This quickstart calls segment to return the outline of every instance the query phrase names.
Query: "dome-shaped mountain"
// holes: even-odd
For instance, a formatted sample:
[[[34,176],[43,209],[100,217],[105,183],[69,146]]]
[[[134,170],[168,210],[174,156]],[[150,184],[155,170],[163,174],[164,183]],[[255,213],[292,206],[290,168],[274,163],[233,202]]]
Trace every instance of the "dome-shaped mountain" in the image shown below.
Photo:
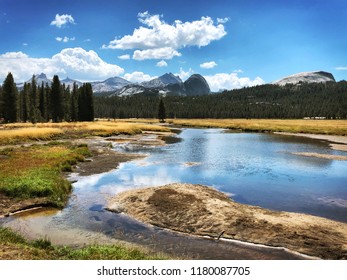
[[[194,74],[191,76],[184,82],[185,92],[187,96],[196,95],[206,95],[210,93],[210,88],[207,82],[204,77],[199,74]]]
[[[318,83],[335,82],[335,80],[334,76],[330,73],[322,71],[317,71],[313,72],[305,72],[292,75],[281,79],[277,81],[272,82],[272,84],[283,86],[287,84],[311,83]]]

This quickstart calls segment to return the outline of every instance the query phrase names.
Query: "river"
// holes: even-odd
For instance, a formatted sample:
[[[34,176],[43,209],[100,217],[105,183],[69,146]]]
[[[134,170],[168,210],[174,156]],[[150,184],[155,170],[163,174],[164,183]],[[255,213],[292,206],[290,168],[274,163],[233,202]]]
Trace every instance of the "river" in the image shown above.
[[[70,180],[77,180],[67,207],[62,210],[48,210],[27,214],[15,215],[4,219],[1,223],[21,232],[31,238],[46,237],[56,244],[67,244],[78,245],[100,243],[114,243],[120,240],[146,246],[153,250],[187,258],[216,259],[281,259],[302,258],[286,251],[253,246],[237,243],[202,239],[179,234],[144,225],[122,214],[109,213],[104,208],[108,197],[127,189],[151,186],[157,186],[175,182],[181,182],[208,185],[226,193],[237,202],[278,210],[306,213],[340,221],[347,222],[347,161],[342,161],[303,156],[292,154],[304,152],[339,155],[347,155],[347,153],[331,150],[327,142],[299,137],[259,133],[238,133],[217,129],[184,129],[176,138],[172,138],[166,146],[144,146],[126,143],[114,143],[114,149],[127,153],[143,153],[148,157],[120,164],[118,168],[106,173],[83,177],[73,173]]]

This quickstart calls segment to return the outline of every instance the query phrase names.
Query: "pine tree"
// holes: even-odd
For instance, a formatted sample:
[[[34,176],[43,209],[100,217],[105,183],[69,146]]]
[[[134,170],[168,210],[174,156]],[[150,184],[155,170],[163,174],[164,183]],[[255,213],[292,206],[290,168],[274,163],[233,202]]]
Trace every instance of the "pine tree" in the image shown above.
[[[42,82],[41,86],[39,89],[39,109],[42,121],[46,121],[48,120],[47,111],[47,99],[46,90],[44,84],[44,82]]]
[[[79,89],[78,104],[78,120],[81,121],[93,121],[94,119],[94,109],[93,94],[92,87],[90,83],[86,83]]]
[[[51,98],[52,100],[51,91],[51,87],[47,82],[45,86],[46,104],[46,121],[48,121],[52,119],[52,105]]]
[[[53,122],[61,122],[63,119],[64,114],[63,109],[62,91],[62,87],[58,76],[54,74],[51,90],[51,102],[52,118]]]
[[[11,73],[9,73],[6,78],[3,84],[3,109],[4,121],[7,122],[16,122],[17,120],[17,90],[13,77]]]
[[[63,86],[63,93],[64,99],[63,97],[64,115],[64,120],[66,121],[70,121],[71,119],[71,100],[70,86],[65,87],[65,83]]]
[[[4,109],[3,104],[3,93],[1,85],[0,86],[0,120],[3,119],[3,107]]]
[[[36,83],[35,76],[33,75],[30,88],[30,120],[32,123],[36,123],[38,121],[39,117],[38,109],[39,105],[39,99],[37,87]]]
[[[160,122],[165,122],[166,115],[165,108],[164,104],[163,99],[160,99],[160,101],[158,111],[158,118]]]
[[[78,93],[79,93],[77,84],[75,83],[74,82],[73,87],[70,100],[71,117],[71,121],[78,121],[78,103],[79,97]]]
[[[30,88],[29,84],[25,83],[23,89],[21,93],[21,119],[23,122],[27,122],[29,118],[29,92]]]

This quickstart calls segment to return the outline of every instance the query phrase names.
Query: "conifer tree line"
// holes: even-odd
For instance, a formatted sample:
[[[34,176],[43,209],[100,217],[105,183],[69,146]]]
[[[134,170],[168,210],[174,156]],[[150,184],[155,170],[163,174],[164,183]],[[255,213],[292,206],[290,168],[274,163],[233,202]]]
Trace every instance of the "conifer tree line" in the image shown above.
[[[86,83],[79,87],[75,82],[71,88],[61,83],[57,75],[53,76],[53,81],[51,85],[42,83],[38,85],[34,75],[29,83],[25,83],[22,89],[18,90],[11,73],[9,73],[0,89],[0,119],[4,122],[30,122],[34,123],[51,121],[55,122],[68,121],[94,121],[94,104],[92,87],[90,83]]]
[[[167,94],[162,100],[165,105],[166,118],[261,118],[276,119],[280,118],[287,119],[317,118],[338,119],[347,119],[347,81],[339,81],[341,82],[317,83],[302,83],[298,85],[291,85],[281,86],[268,84],[264,85],[226,91],[221,93],[202,96],[180,96]],[[158,118],[158,108],[161,98],[159,94],[148,93],[122,97],[113,96],[95,97],[95,116],[99,118]]]

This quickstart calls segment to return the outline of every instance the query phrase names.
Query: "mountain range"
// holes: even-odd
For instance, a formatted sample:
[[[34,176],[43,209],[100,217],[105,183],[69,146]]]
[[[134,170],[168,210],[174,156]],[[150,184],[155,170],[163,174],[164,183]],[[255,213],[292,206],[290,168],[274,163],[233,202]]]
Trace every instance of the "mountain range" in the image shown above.
[[[169,94],[186,96],[191,95],[205,95],[210,93],[210,88],[204,77],[198,74],[194,74],[184,82],[179,77],[171,73],[167,73],[154,79],[140,83],[132,83],[120,77],[115,77],[109,78],[103,81],[91,82],[93,91],[96,95],[115,96],[127,96],[137,94],[158,94],[165,95]],[[51,85],[52,81],[43,73],[34,76],[36,81],[37,85],[45,84]],[[75,82],[80,87],[83,83],[79,81],[71,79],[67,77],[67,78],[60,82],[71,88]],[[22,88],[24,84],[17,84],[17,88]],[[31,79],[26,82],[31,83]]]
[[[112,96],[130,96],[136,94],[149,94],[174,95],[184,96],[203,95],[210,94],[210,88],[207,82],[203,76],[199,74],[192,74],[184,83],[179,77],[171,73],[166,73],[163,75],[154,79],[140,83],[133,83],[120,77],[112,77],[102,81],[91,82],[92,87],[95,95]],[[313,72],[304,72],[288,76],[273,82],[271,84],[282,86],[289,84],[312,83],[318,83],[335,82],[334,76],[330,73],[322,71],[315,71]],[[45,84],[51,85],[52,81],[43,73],[34,76],[38,85]],[[75,82],[79,87],[83,84],[82,82],[68,78],[61,80],[61,83],[71,88]],[[17,84],[17,88],[22,88],[24,83]],[[31,79],[26,82],[31,83]]]

